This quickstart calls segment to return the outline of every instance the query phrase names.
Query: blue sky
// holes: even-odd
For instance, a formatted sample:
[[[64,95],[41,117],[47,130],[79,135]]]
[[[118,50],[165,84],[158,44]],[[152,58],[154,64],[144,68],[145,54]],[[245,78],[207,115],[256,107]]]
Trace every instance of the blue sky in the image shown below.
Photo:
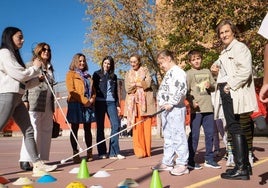
[[[14,26],[20,28],[23,32],[25,41],[23,46],[20,51],[25,62],[25,63],[30,60],[32,55],[31,51],[33,46],[39,42],[45,42],[51,45],[52,52],[52,63],[55,69],[55,77],[57,81],[64,81],[70,63],[74,54],[78,52],[82,52],[84,48],[88,47],[85,43],[85,34],[90,23],[85,20],[86,14],[85,16],[86,5],[79,2],[79,0],[0,0],[0,27],[1,35],[4,28],[8,26]],[[99,68],[99,66],[88,61],[89,67],[89,71],[91,74]]]

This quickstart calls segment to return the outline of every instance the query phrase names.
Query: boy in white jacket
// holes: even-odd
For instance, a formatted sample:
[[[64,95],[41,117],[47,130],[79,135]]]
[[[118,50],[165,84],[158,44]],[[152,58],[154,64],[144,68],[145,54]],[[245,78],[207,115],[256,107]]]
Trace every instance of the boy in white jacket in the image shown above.
[[[158,104],[160,108],[165,110],[161,115],[162,126],[164,138],[164,152],[163,158],[161,163],[152,168],[160,171],[163,170],[170,170],[171,175],[177,175],[177,176],[190,173],[187,167],[187,162],[189,153],[188,149],[187,138],[185,130],[185,120],[186,108],[184,102],[187,90],[186,83],[186,73],[180,68],[175,63],[173,53],[167,50],[163,50],[158,54],[157,59],[159,65],[162,70],[166,72],[158,91],[157,98]],[[175,166],[173,163],[177,153],[177,157],[175,161]]]

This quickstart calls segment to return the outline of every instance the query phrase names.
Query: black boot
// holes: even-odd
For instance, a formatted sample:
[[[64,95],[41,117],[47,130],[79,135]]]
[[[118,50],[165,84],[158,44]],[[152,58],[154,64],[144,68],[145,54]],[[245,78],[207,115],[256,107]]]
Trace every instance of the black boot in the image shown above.
[[[238,169],[236,165],[233,169],[228,169],[227,168],[226,173],[230,173],[228,174],[233,173],[233,171],[236,171]],[[249,175],[253,175],[252,170],[252,168],[250,164],[247,166]]]
[[[234,148],[234,160],[236,165],[234,169],[229,172],[226,172],[221,174],[221,178],[225,179],[238,180],[248,180],[250,179],[249,174],[248,165],[251,165],[249,164],[248,155],[248,147],[245,135],[235,134],[232,136],[232,140]]]
[[[21,163],[20,161],[20,168],[25,171],[32,171],[33,168],[30,164],[30,163],[26,161],[22,161]]]
[[[93,161],[93,156],[92,149],[89,149],[87,152],[86,161],[88,162]]]
[[[73,155],[75,155],[73,158],[73,162],[76,164],[80,163],[81,161],[81,159],[79,155],[76,155],[76,154],[80,152],[78,150],[74,150],[73,153]]]

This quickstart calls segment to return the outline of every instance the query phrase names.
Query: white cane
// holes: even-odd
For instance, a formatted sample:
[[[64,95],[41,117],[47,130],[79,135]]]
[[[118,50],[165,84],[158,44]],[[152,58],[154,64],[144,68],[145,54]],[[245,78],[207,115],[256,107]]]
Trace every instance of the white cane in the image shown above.
[[[61,160],[61,164],[63,164],[67,161],[80,154],[100,144],[113,137],[121,133],[126,130],[130,129],[147,120],[147,119],[152,117],[164,111],[164,109],[161,109],[161,110],[151,115],[150,115],[143,119],[128,127],[112,135],[97,143],[77,153],[65,159],[63,159]]]
[[[55,100],[64,118],[64,119],[68,126],[70,130],[72,135],[76,142],[79,148],[80,153],[82,150],[83,152],[83,150],[78,142],[77,138],[75,136],[74,132],[73,132],[69,122],[67,119],[67,118],[64,113],[55,94],[52,88],[46,75],[44,71],[41,68],[42,74],[43,74],[49,88],[54,97]]]

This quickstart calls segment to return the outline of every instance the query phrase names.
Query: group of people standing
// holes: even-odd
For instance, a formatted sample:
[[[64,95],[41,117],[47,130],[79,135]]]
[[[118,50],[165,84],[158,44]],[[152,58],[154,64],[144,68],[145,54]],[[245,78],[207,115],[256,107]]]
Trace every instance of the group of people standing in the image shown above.
[[[111,135],[118,133],[120,128],[120,123],[119,114],[121,111],[119,103],[117,87],[117,76],[114,72],[115,68],[115,62],[111,56],[106,56],[101,63],[101,69],[94,72],[93,76],[89,75],[88,68],[85,55],[79,53],[74,56],[66,77],[66,83],[68,94],[67,102],[68,102],[67,118],[71,125],[71,129],[70,138],[74,156],[72,160],[76,163],[80,163],[81,159],[79,155],[74,155],[79,152],[77,148],[77,136],[79,124],[84,124],[84,131],[85,141],[88,149],[86,159],[88,161],[93,161],[92,147],[92,141],[91,124],[95,118],[97,125],[97,133],[96,140],[99,144],[97,146],[99,159],[104,159],[108,157],[111,159],[123,159],[126,157],[120,154],[119,141],[119,135],[111,136],[108,152],[106,145],[104,127],[106,112],[110,120],[111,126]]]
[[[218,169],[222,167],[214,161],[213,148],[214,122],[219,119],[220,108],[222,109],[226,123],[225,128],[230,136],[231,151],[234,159],[234,167],[221,174],[221,178],[235,180],[249,180],[252,173],[252,167],[250,163],[249,158],[252,147],[253,134],[251,114],[258,109],[253,76],[251,52],[245,44],[237,40],[237,27],[229,20],[222,20],[217,26],[216,31],[223,48],[217,61],[211,66],[211,70],[201,68],[202,54],[199,50],[193,50],[188,53],[188,58],[191,69],[185,73],[180,73],[180,79],[177,73],[181,72],[177,66],[174,62],[174,55],[169,51],[163,51],[158,54],[157,59],[159,65],[166,73],[158,92],[158,101],[160,108],[165,109],[161,116],[164,136],[164,155],[161,163],[153,167],[153,169],[170,171],[171,175],[178,175],[189,174],[189,169],[202,169],[201,165],[195,162],[195,155],[199,141],[200,127],[202,124],[205,137],[205,161],[204,166]],[[186,98],[190,104],[191,110],[190,126],[191,130],[187,141],[184,125],[179,123],[185,120],[179,111],[175,116],[172,115],[177,109],[184,110],[183,102]],[[261,95],[263,102],[267,91],[266,86],[263,86]],[[214,105],[212,103],[211,96],[211,92],[215,92]],[[216,83],[211,72],[211,71],[217,74]],[[176,102],[171,101],[176,97]],[[180,118],[175,122],[176,117]],[[263,24],[267,24],[264,19]],[[177,90],[174,90],[174,85]]]
[[[251,113],[257,109],[257,104],[254,86],[252,68],[252,59],[250,51],[246,45],[236,39],[236,26],[229,20],[223,20],[218,25],[216,31],[218,36],[222,43],[223,48],[217,61],[211,66],[211,70],[201,68],[203,54],[197,50],[193,50],[188,53],[188,58],[191,69],[186,72],[176,64],[173,52],[166,50],[160,51],[157,56],[157,61],[160,68],[166,73],[161,83],[155,100],[153,90],[153,82],[149,69],[142,65],[140,56],[136,54],[131,55],[129,61],[132,68],[125,74],[125,85],[126,95],[124,112],[121,111],[118,95],[117,75],[115,73],[115,62],[111,56],[104,57],[101,63],[101,68],[94,72],[92,77],[88,72],[88,65],[84,54],[78,53],[74,55],[66,75],[66,83],[68,94],[67,104],[68,102],[67,118],[71,125],[70,141],[74,156],[73,159],[74,163],[81,163],[81,158],[78,154],[78,134],[79,124],[83,124],[86,147],[92,147],[91,124],[95,118],[97,125],[96,141],[99,159],[126,159],[120,152],[119,141],[120,120],[118,114],[123,113],[127,118],[127,126],[133,126],[133,144],[134,153],[137,158],[151,157],[151,126],[152,122],[151,115],[156,113],[156,100],[161,113],[161,122],[164,138],[163,157],[160,163],[151,169],[168,170],[173,175],[178,176],[189,173],[189,168],[196,169],[203,168],[194,160],[199,140],[200,126],[203,126],[205,137],[205,160],[204,167],[221,168],[213,158],[213,146],[214,120],[218,118],[218,109],[222,108],[226,124],[226,128],[231,138],[232,151],[235,165],[233,169],[228,169],[220,176],[225,179],[237,179],[248,180],[252,174],[252,168],[248,157],[252,138],[248,137],[248,130],[252,127]],[[51,88],[54,84],[53,67],[51,63],[51,49],[47,43],[39,43],[35,47],[31,61],[25,66],[18,50],[22,47],[24,41],[22,31],[14,27],[8,27],[3,31],[0,52],[0,83],[1,87],[0,96],[0,130],[4,127],[11,116],[22,130],[23,136],[20,159],[20,167],[24,170],[43,171],[48,172],[56,169],[58,165],[46,165],[44,161],[49,160],[49,156],[54,108],[54,101]],[[186,98],[189,102],[191,108],[190,131],[188,139],[185,130]],[[104,127],[106,113],[111,123],[111,136],[108,149],[106,146]],[[86,161],[93,161],[92,148],[87,150]],[[214,107],[211,100],[211,92],[215,92]],[[262,88],[261,98],[264,102],[265,88]],[[211,71],[218,73],[216,82]],[[136,122],[140,125],[134,126]]]
[[[114,73],[115,69],[115,64],[114,59],[110,56],[104,57],[101,63],[101,69],[94,72],[92,78],[88,73],[88,67],[84,54],[76,54],[73,59],[66,77],[66,82],[68,93],[68,104],[67,119],[71,124],[72,130],[70,134],[70,138],[74,156],[73,161],[78,164],[81,160],[80,156],[75,154],[79,152],[77,148],[77,134],[80,122],[84,124],[84,129],[86,144],[89,149],[92,145],[91,123],[94,117],[96,121],[97,127],[96,140],[99,160],[107,158],[114,159],[125,159],[125,156],[120,154],[119,140],[120,122],[119,114],[122,113],[127,117],[127,123],[129,127],[136,122],[146,119],[141,125],[133,127],[133,146],[135,155],[139,158],[147,157],[151,156],[151,118],[145,118],[149,115],[155,113],[155,104],[152,87],[152,79],[150,75],[149,70],[141,65],[141,60],[139,54],[134,54],[130,56],[130,61],[131,69],[126,73],[125,80],[126,97],[125,102],[125,110],[121,113],[120,102],[118,96],[118,88],[117,75]],[[109,148],[107,149],[104,129],[106,113],[111,123],[111,137],[109,140]],[[92,148],[87,151],[87,160],[93,160]]]

